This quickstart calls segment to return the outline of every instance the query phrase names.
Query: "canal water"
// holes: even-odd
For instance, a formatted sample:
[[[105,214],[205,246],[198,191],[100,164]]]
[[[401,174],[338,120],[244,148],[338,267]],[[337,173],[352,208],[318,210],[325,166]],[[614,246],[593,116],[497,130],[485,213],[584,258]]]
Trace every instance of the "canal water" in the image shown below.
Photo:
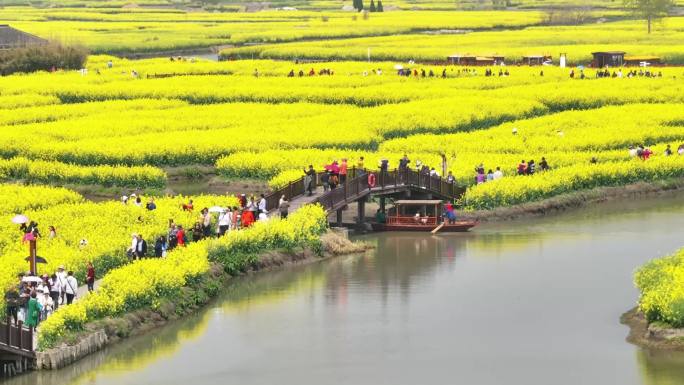
[[[378,246],[376,250],[360,256],[350,256],[234,280],[214,303],[191,317],[111,347],[61,371],[35,373],[8,380],[8,384],[145,384],[149,385],[268,384],[320,385],[325,384],[517,384],[526,385],[571,384],[684,384],[684,354],[646,352],[624,341],[629,329],[619,323],[619,316],[634,305],[638,294],[632,283],[632,271],[650,258],[670,253],[684,245],[684,195],[615,202],[550,217],[482,225],[469,234],[376,234],[360,237]]]

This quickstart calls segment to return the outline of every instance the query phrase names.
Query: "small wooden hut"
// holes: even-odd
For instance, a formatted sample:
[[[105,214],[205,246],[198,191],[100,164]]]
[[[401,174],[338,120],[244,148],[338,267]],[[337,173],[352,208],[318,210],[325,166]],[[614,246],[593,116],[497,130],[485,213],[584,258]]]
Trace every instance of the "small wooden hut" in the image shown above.
[[[498,65],[504,63],[504,56],[498,55],[484,55],[480,56],[476,55],[469,55],[453,54],[455,55],[450,55],[447,59],[450,64],[466,66],[485,66]]]
[[[598,68],[609,67],[619,67],[624,65],[625,52],[621,51],[605,51],[603,52],[593,52],[592,54],[593,56],[592,67]]]
[[[542,65],[544,62],[551,61],[552,58],[551,55],[533,54],[531,55],[527,55],[523,56],[522,60],[522,64],[532,66],[538,65]]]
[[[48,43],[48,41],[36,36],[16,29],[6,24],[0,24],[0,50],[7,49],[21,48],[33,45],[44,45]]]

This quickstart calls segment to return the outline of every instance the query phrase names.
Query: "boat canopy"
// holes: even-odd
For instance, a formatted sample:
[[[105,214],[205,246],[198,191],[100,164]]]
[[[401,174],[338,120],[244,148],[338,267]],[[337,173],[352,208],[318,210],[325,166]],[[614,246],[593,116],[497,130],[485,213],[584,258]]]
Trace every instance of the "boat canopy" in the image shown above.
[[[443,201],[441,200],[398,200],[393,203],[396,205],[435,205],[443,203]]]

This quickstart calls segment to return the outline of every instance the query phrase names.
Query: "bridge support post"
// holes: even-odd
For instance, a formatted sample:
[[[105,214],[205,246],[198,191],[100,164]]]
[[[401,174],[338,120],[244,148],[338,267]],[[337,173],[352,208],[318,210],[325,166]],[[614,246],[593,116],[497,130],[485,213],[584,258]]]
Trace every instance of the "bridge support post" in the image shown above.
[[[379,199],[380,210],[382,213],[386,213],[386,198],[383,196],[382,195]]]
[[[365,201],[366,201],[365,197],[360,199],[357,202],[357,224],[361,224],[364,222],[365,214]]]
[[[341,208],[336,211],[336,225],[341,228],[343,220],[342,222],[343,208],[342,210]]]
[[[428,215],[427,209],[427,205],[422,205],[421,208],[424,215]],[[427,195],[426,193],[426,198],[424,199],[430,200],[434,199],[433,198],[432,194],[428,193]],[[440,214],[435,212],[435,216],[440,216],[438,215]]]

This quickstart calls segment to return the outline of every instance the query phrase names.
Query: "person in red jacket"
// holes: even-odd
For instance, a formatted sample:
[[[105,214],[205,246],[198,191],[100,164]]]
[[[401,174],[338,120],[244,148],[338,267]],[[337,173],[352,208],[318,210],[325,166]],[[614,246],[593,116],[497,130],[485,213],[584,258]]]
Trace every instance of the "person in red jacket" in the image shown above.
[[[177,238],[177,245],[180,246],[184,247],[186,242],[185,232],[182,226],[180,225],[178,225]]]
[[[90,292],[94,290],[95,275],[95,271],[92,262],[88,262],[87,267],[86,284],[87,282],[88,291]]]

